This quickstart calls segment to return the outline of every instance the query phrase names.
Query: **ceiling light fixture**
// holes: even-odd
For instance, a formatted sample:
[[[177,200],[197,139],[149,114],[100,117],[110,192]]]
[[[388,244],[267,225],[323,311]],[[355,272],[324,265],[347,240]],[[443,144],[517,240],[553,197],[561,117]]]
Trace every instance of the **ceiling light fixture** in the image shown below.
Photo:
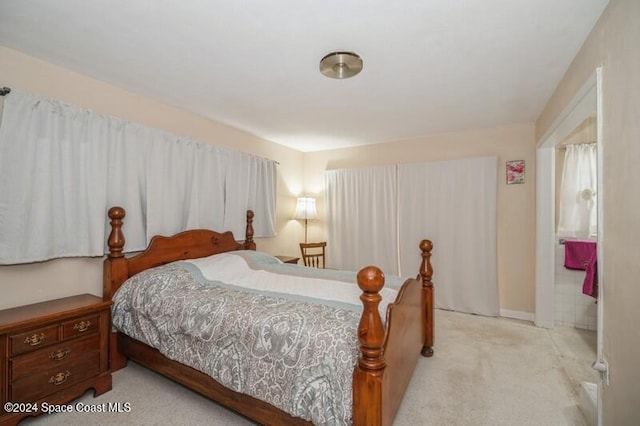
[[[360,56],[354,52],[336,51],[328,54],[321,59],[319,68],[321,73],[327,77],[337,79],[344,79],[352,77],[358,74],[363,68],[363,62]]]

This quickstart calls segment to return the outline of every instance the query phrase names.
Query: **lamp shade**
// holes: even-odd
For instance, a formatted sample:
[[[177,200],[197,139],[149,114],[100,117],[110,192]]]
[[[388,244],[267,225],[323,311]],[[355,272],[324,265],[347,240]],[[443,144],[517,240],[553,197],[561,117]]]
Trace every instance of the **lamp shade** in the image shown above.
[[[294,219],[303,220],[317,220],[318,218],[316,208],[316,202],[315,198],[307,197],[301,197],[297,199],[297,203],[296,210],[294,215]]]

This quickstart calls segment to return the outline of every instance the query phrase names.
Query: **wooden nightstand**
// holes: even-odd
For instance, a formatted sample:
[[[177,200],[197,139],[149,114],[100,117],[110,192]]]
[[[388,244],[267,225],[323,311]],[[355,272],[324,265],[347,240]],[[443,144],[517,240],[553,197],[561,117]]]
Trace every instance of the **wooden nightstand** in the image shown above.
[[[112,379],[108,363],[108,350],[110,326],[110,302],[89,294],[84,294],[0,311],[0,402],[3,407],[0,411],[0,424],[15,424],[23,417],[40,414],[43,402],[53,405],[67,403],[83,395],[88,389],[93,388],[95,397],[112,389]],[[13,410],[6,411],[6,402],[25,403]]]
[[[274,256],[284,263],[294,264],[298,264],[298,262],[300,258],[299,257],[283,256]]]

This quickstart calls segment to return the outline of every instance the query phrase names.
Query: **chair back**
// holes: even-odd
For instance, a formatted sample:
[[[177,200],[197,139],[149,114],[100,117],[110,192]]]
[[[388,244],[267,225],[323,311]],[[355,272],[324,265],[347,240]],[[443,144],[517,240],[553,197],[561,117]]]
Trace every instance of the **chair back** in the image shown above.
[[[325,268],[325,254],[326,242],[319,242],[317,243],[300,243],[300,247],[304,266],[311,267],[321,268]]]

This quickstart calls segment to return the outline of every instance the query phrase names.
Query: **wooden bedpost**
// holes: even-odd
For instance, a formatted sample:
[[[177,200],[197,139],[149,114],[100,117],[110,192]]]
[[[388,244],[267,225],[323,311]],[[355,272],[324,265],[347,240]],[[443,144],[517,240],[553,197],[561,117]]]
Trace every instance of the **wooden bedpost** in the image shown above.
[[[246,217],[246,226],[244,246],[245,250],[256,250],[256,245],[253,239],[254,233],[253,224],[252,226],[254,216],[254,212],[251,210],[247,210]]]
[[[382,404],[382,385],[383,373],[386,366],[383,354],[384,330],[381,318],[378,310],[378,306],[382,298],[379,292],[384,286],[384,275],[380,269],[374,266],[369,266],[360,270],[357,275],[358,285],[363,292],[360,298],[363,302],[364,308],[358,328],[358,336],[360,344],[360,354],[353,375],[353,425],[381,425],[383,421]]]
[[[128,278],[127,262],[123,253],[123,249],[125,242],[124,234],[122,230],[122,219],[127,215],[123,207],[113,207],[108,210],[108,215],[111,220],[111,231],[108,239],[109,253],[104,262],[103,273],[103,300],[112,300],[114,289],[117,288],[116,283],[120,284]],[[110,371],[115,371],[126,366],[127,359],[120,354],[117,349],[117,333],[110,333],[109,348],[109,367]]]
[[[432,281],[433,271],[430,259],[433,247],[433,243],[429,240],[422,240],[420,245],[422,260],[420,268],[419,277],[422,281],[422,294],[423,324],[424,334],[423,347],[420,353],[426,357],[431,357],[434,353],[433,349],[434,339],[434,313],[433,290],[433,285]]]
[[[117,281],[122,282],[127,278],[127,271],[126,262],[123,252],[125,241],[124,235],[122,229],[123,219],[126,214],[125,210],[121,207],[113,207],[108,210],[108,215],[111,220],[111,231],[108,239],[109,253],[104,264],[103,291],[103,300],[111,300],[113,293],[113,282]]]

